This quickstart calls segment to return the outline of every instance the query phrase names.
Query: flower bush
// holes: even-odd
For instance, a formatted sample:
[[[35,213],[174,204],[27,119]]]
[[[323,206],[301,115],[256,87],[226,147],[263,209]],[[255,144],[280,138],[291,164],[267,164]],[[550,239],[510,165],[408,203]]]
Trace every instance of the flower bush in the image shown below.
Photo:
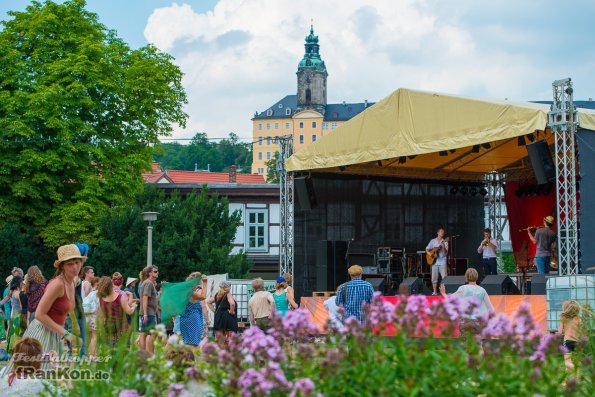
[[[156,354],[148,359],[139,358],[135,345],[128,347],[126,340],[114,352],[104,351],[100,354],[112,354],[114,358],[106,363],[86,364],[96,370],[110,371],[111,379],[107,382],[74,382],[66,392],[79,396],[191,396],[195,395],[256,397],[263,396],[319,397],[326,396],[554,396],[566,395],[591,396],[593,388],[593,316],[588,311],[583,321],[586,336],[573,356],[575,370],[569,373],[564,366],[564,353],[559,336],[541,332],[526,306],[521,306],[510,319],[502,315],[482,317],[477,314],[477,305],[452,296],[428,306],[425,297],[415,296],[399,299],[394,306],[375,296],[373,303],[365,308],[367,321],[364,325],[350,318],[341,330],[332,330],[323,336],[309,321],[309,313],[303,310],[290,311],[285,318],[275,317],[267,333],[253,326],[240,335],[231,335],[227,343],[211,341],[203,345],[195,363],[176,360],[170,351],[181,347],[176,337],[156,344]],[[462,316],[475,316],[479,326],[472,332],[465,333],[456,338],[457,320]]]

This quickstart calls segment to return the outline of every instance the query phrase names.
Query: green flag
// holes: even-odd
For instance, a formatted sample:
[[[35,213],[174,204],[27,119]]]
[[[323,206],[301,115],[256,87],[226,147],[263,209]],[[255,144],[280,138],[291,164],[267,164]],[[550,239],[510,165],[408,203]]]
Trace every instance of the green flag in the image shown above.
[[[196,286],[200,280],[199,278],[177,283],[162,283],[162,290],[160,299],[161,315],[161,323],[169,323],[172,317],[174,316],[183,314]]]

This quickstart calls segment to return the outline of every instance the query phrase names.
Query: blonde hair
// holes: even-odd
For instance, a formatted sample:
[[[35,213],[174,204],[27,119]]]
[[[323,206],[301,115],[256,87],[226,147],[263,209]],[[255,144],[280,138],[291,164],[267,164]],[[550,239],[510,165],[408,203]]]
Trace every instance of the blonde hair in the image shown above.
[[[348,272],[351,277],[355,277],[360,276],[363,274],[363,270],[361,266],[357,265],[351,265],[353,266],[349,267]]]
[[[288,273],[283,273],[282,276],[286,281],[288,286],[291,286],[292,284],[292,275]]]
[[[568,321],[579,316],[581,310],[581,306],[577,302],[573,300],[568,300],[570,301],[565,301],[563,304],[563,310],[561,314],[560,315],[561,321]]]
[[[105,298],[109,296],[113,293],[114,289],[113,288],[113,283],[111,278],[106,276],[104,276],[100,278],[100,279],[97,286],[97,295],[101,298]]]
[[[226,294],[230,292],[231,288],[230,287],[228,288],[220,288],[216,296],[216,300],[218,301],[222,299],[222,297],[226,295]]]
[[[262,278],[257,278],[253,279],[251,284],[254,291],[263,291],[264,289],[264,282]]]
[[[465,277],[468,282],[475,282],[478,280],[479,276],[477,270],[473,268],[468,268],[465,273]]]
[[[186,281],[192,280],[194,279],[201,278],[202,274],[199,272],[192,272],[187,276]]]
[[[32,283],[41,284],[45,279],[38,266],[32,266],[28,268],[25,284],[25,293],[29,294],[30,292],[30,287]]]

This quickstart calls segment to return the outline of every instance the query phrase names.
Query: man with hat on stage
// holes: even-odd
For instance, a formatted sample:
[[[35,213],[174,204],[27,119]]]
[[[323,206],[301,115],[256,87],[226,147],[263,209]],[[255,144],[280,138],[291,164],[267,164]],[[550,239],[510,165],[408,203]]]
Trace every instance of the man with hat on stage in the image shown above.
[[[539,274],[549,274],[550,270],[550,263],[552,252],[558,247],[556,246],[557,236],[551,229],[554,223],[554,217],[548,214],[543,221],[544,227],[536,229],[534,236],[529,228],[527,231],[532,242],[536,244],[535,263]]]

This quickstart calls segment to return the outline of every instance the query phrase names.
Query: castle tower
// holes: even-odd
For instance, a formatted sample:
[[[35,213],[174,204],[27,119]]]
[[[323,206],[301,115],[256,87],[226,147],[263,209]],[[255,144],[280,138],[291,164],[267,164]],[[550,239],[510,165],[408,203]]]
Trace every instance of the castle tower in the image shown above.
[[[327,77],[328,75],[324,61],[320,58],[318,39],[314,34],[313,26],[311,26],[310,34],[305,39],[305,55],[299,63],[297,73],[298,86],[297,95],[297,111],[308,109],[313,109],[324,115],[325,106],[327,105]]]

